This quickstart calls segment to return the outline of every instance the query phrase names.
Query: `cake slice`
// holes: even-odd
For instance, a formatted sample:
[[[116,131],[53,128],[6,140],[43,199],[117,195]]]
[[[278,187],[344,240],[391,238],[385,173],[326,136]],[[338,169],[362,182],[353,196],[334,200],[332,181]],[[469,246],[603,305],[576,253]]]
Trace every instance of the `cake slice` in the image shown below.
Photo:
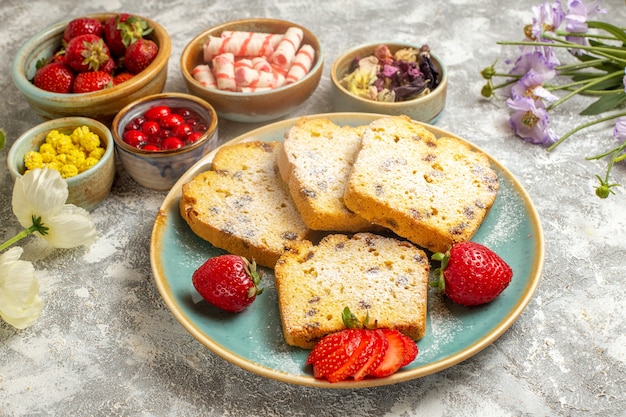
[[[372,224],[346,207],[343,199],[348,177],[360,145],[361,134],[364,127],[339,126],[325,117],[315,119],[301,119],[286,133],[282,150],[278,156],[278,165],[281,176],[288,185],[290,193],[303,220],[309,228],[316,230],[344,232],[354,232],[372,230]]]
[[[387,228],[416,244],[433,252],[444,252],[454,243],[470,240],[481,224],[495,200],[499,185],[497,175],[491,167],[488,156],[460,139],[449,137],[437,138],[421,125],[413,122],[407,116],[388,116],[373,121],[363,133],[359,152],[351,173],[344,198],[347,207],[372,222]]]
[[[257,264],[272,268],[279,257],[292,242],[309,237],[310,230],[303,222],[284,183],[280,177],[276,164],[276,157],[282,142],[267,142],[255,141],[223,146],[215,155],[212,164],[212,169],[199,174],[188,183],[183,184],[180,205],[180,213],[194,233],[220,249],[255,260]]]
[[[341,318],[345,306],[362,321],[367,317],[374,327],[396,329],[416,340],[425,334],[426,322],[429,263],[425,252],[409,242],[397,239],[364,232],[349,237],[343,234],[332,234],[325,237],[316,245],[308,241],[299,241],[280,257],[275,267],[275,281],[285,342],[290,345],[310,349],[325,335],[345,328]]]

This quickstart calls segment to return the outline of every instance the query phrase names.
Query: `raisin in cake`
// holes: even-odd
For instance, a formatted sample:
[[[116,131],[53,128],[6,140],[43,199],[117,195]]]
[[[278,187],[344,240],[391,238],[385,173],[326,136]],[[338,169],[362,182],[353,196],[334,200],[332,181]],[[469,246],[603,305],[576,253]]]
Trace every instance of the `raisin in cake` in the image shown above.
[[[437,138],[422,126],[413,122],[407,116],[388,116],[373,121],[363,133],[359,152],[350,176],[344,199],[347,207],[370,221],[386,228],[422,247],[434,252],[447,250],[454,243],[469,240],[478,229],[495,200],[499,184],[496,173],[492,170],[488,156],[459,139],[450,137]]]
[[[369,315],[369,323],[381,328],[395,328],[417,341],[425,334],[426,322],[429,263],[425,252],[409,242],[397,239],[364,232],[349,237],[343,234],[332,234],[325,237],[316,245],[308,241],[299,241],[280,257],[275,267],[275,280],[285,341],[291,345],[310,349],[325,335],[345,328],[341,318],[343,309],[347,307],[362,321]]]
[[[179,211],[194,233],[206,240],[216,247],[255,260],[258,264],[272,268],[287,246],[294,241],[309,237],[309,230],[303,222],[278,172],[275,159],[282,142],[266,142],[256,141],[223,146],[214,157],[211,170],[199,174],[188,183],[183,185]]]
[[[309,228],[316,230],[347,232],[354,232],[372,230],[372,224],[346,207],[343,198],[348,177],[360,145],[360,140],[362,129],[349,126],[339,126],[326,118],[300,119],[285,135],[283,148],[278,157],[278,167],[283,180],[288,184],[291,195],[304,221]]]

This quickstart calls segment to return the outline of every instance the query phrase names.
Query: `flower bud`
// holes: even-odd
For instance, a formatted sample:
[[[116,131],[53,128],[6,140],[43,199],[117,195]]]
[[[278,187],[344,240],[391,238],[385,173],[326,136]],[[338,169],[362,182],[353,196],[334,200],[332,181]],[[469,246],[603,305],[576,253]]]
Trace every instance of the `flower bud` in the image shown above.
[[[491,84],[490,83],[486,83],[481,90],[481,95],[484,97],[488,98],[492,96],[493,94],[493,89]]]
[[[481,72],[482,77],[488,80],[490,80],[495,74],[495,68],[492,66],[491,66],[483,69]]]
[[[598,197],[604,199],[608,197],[611,190],[609,188],[606,184],[603,184],[597,187],[595,192]]]

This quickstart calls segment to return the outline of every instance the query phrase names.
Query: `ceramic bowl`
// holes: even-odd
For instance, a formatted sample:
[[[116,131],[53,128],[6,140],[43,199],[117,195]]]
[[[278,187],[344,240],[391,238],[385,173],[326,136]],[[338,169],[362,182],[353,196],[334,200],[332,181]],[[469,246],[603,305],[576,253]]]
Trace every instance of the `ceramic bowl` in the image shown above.
[[[95,92],[78,94],[64,94],[49,92],[34,86],[31,81],[35,74],[37,62],[42,58],[48,58],[59,49],[65,27],[70,20],[56,23],[44,29],[26,41],[17,53],[13,61],[11,73],[14,83],[24,96],[30,107],[44,119],[51,119],[69,116],[81,116],[96,119],[109,125],[117,112],[132,101],[147,95],[159,93],[163,90],[167,77],[168,63],[171,52],[171,39],[165,29],[154,21],[143,17],[154,30],[146,37],[153,39],[159,47],[159,51],[153,62],[145,69],[131,79],[114,87]],[[108,13],[89,15],[104,22],[107,18],[115,14]]]
[[[185,93],[162,93],[139,99],[123,108],[114,118],[111,129],[117,153],[123,167],[136,182],[146,188],[162,191],[169,190],[183,173],[184,173],[198,160],[217,146],[218,136],[218,117],[214,108],[202,99]],[[206,132],[194,143],[178,149],[155,151],[140,149],[130,145],[123,140],[124,131],[128,123],[141,116],[150,108],[157,105],[164,105],[174,108],[187,108],[197,112],[207,127]]]
[[[16,179],[22,176],[25,171],[24,157],[26,153],[33,150],[38,151],[40,146],[45,142],[47,134],[52,130],[57,130],[62,133],[71,134],[74,129],[81,126],[88,126],[90,130],[98,135],[105,150],[104,154],[97,164],[77,175],[66,178],[69,194],[66,203],[73,204],[88,210],[92,210],[109,194],[115,175],[115,160],[114,143],[110,130],[102,123],[93,119],[82,117],[66,117],[43,122],[25,132],[14,142],[9,150],[7,158],[7,166],[12,177]]]
[[[434,65],[439,71],[439,85],[427,95],[410,100],[399,102],[380,102],[356,96],[348,91],[341,83],[342,78],[347,74],[354,59],[370,56],[377,46],[384,44],[388,46],[391,52],[395,53],[398,49],[409,47],[419,49],[420,46],[398,42],[378,42],[359,46],[349,50],[338,57],[333,63],[331,68],[332,96],[333,109],[337,112],[349,112],[372,113],[392,115],[406,115],[414,120],[429,123],[434,123],[445,108],[448,78],[446,67],[438,56],[431,53],[431,59]]]
[[[295,23],[281,20],[264,18],[255,18],[232,21],[211,28],[197,35],[183,50],[180,60],[180,68],[188,89],[190,93],[204,99],[213,105],[220,118],[241,122],[262,122],[277,119],[289,113],[309,98],[318,85],[322,75],[324,58],[322,48],[318,39],[311,31]],[[204,45],[209,36],[219,37],[224,31],[238,31],[283,34],[291,27],[297,27],[303,30],[303,37],[302,44],[308,44],[312,46],[315,52],[313,64],[306,76],[293,83],[267,91],[251,92],[252,93],[224,91],[204,86],[193,77],[192,72],[197,65],[207,64],[204,59]]]

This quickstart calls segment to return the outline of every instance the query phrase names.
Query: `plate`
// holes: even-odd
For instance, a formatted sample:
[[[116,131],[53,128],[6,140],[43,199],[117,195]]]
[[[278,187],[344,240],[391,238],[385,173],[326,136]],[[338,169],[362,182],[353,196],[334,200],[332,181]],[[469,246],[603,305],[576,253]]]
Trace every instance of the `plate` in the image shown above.
[[[513,175],[497,161],[490,157],[492,165],[500,180],[500,189],[492,208],[472,240],[482,243],[493,249],[512,267],[514,274],[511,284],[497,299],[487,305],[471,308],[466,308],[452,304],[433,289],[429,295],[426,335],[418,342],[419,354],[415,361],[387,378],[346,381],[331,384],[314,378],[310,368],[305,366],[308,350],[287,346],[283,337],[272,270],[266,269],[263,281],[265,290],[248,309],[238,315],[222,312],[205,302],[193,303],[191,277],[194,271],[207,259],[224,252],[196,236],[181,217],[178,208],[182,185],[198,174],[210,168],[214,151],[199,161],[184,174],[167,195],[158,213],[152,232],[150,252],[152,270],[157,287],[165,303],[179,323],[197,340],[222,358],[246,370],[268,378],[299,385],[330,388],[359,388],[393,384],[414,379],[443,370],[471,357],[492,343],[512,325],[528,304],[540,280],[544,259],[543,231],[535,208],[527,193]],[[295,123],[297,118],[274,123],[251,131],[233,139],[230,143],[254,140],[281,141],[285,132]],[[327,117],[337,124],[357,126],[367,124],[382,115],[356,113],[330,113],[305,117]],[[458,136],[429,125],[422,124],[437,136]]]

